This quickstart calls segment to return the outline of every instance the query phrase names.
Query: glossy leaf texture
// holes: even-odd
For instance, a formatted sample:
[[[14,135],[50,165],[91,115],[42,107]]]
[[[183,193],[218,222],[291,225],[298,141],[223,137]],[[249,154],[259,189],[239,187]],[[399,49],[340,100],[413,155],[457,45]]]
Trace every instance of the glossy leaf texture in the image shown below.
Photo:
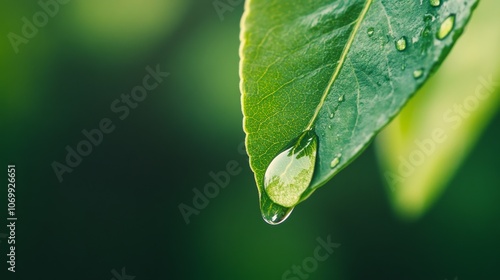
[[[391,201],[398,216],[408,220],[414,220],[422,216],[438,198],[459,168],[500,106],[500,33],[492,26],[500,26],[500,20],[497,13],[500,8],[500,2],[492,0],[481,1],[469,25],[466,32],[443,64],[441,68],[405,107],[399,115],[377,137],[378,156],[383,166],[383,174]]]
[[[317,136],[316,163],[311,181],[295,205],[302,201],[346,166],[365,149],[376,134],[398,113],[408,100],[438,67],[460,35],[478,1],[422,1],[412,0],[396,1],[356,0],[352,1],[300,0],[296,1],[274,0],[248,0],[246,4],[241,28],[240,69],[242,100],[247,151],[258,188],[264,218],[271,223],[278,223],[284,218],[266,219],[277,216],[286,217],[294,206],[281,206],[269,198],[265,190],[264,176],[272,160],[304,131],[312,130]]]

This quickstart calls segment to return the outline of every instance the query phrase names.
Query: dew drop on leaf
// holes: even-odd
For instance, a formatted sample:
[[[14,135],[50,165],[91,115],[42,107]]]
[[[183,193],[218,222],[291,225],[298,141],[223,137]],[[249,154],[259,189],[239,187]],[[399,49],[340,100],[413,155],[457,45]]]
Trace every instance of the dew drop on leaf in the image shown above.
[[[313,176],[316,160],[318,136],[311,130],[304,132],[273,159],[267,168],[264,177],[264,188],[268,197],[275,203],[284,207],[293,207],[299,202],[302,194],[309,186]]]
[[[340,154],[338,155],[331,161],[330,166],[332,168],[336,167],[340,162],[341,155]]]
[[[374,33],[374,29],[375,28],[371,27],[367,29],[367,33],[369,37],[372,37]]]
[[[339,96],[338,100],[339,102],[343,102],[344,100],[344,95],[340,95],[342,96]]]
[[[430,0],[430,5],[434,7],[439,7],[441,4],[441,0]]]
[[[395,42],[396,49],[399,51],[404,51],[406,49],[407,45],[407,40],[405,36],[402,36],[400,39]]]
[[[418,69],[413,72],[413,76],[416,80],[417,79],[421,77],[422,77],[423,73],[424,73],[423,69]]]
[[[454,26],[455,20],[455,15],[453,14],[449,16],[442,22],[442,23],[437,33],[437,38],[441,40],[447,37],[451,32]]]

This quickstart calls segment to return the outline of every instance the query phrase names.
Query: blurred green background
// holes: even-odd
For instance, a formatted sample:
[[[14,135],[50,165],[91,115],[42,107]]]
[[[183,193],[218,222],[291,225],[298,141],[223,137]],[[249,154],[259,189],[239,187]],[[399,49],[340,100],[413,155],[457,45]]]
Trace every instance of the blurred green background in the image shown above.
[[[497,114],[449,184],[448,188],[426,215],[414,222],[402,222],[392,211],[373,147],[296,209],[289,220],[278,226],[267,225],[260,217],[257,192],[247,159],[237,151],[244,138],[241,122],[238,68],[239,22],[243,9],[242,1],[216,1],[219,13],[212,0],[193,1],[175,0],[75,1],[59,5],[59,9],[27,43],[19,44],[17,55],[9,40],[8,33],[22,34],[23,17],[30,19],[42,9],[36,1],[4,2],[0,5],[1,26],[0,55],[0,121],[1,135],[0,164],[5,170],[2,174],[0,221],[6,224],[7,164],[17,164],[17,246],[16,279],[113,279],[112,269],[141,279],[281,279],[284,272],[313,254],[318,237],[342,244],[327,260],[320,263],[309,279],[478,279],[498,277],[500,261],[500,188],[499,164],[500,118]],[[81,131],[97,128],[101,118],[110,118],[117,127],[71,172],[63,175],[63,182],[59,182],[51,166],[53,161],[64,163],[67,145],[74,147],[84,138]],[[232,159],[243,168],[215,198],[186,224],[177,206],[182,203],[192,206],[193,188],[201,190],[212,180],[208,173],[222,171]],[[141,83],[148,65],[154,68],[158,65],[170,75],[122,120],[109,108],[112,102]],[[8,247],[5,239],[0,239],[0,275],[7,274],[6,256]]]

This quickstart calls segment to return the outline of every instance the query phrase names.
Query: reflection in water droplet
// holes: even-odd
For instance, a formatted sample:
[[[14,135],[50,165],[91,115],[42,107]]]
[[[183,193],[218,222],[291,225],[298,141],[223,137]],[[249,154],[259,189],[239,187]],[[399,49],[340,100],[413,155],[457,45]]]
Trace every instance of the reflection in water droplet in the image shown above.
[[[374,32],[374,28],[372,27],[371,27],[367,29],[367,33],[369,37],[373,36]]]
[[[338,100],[339,102],[343,102],[344,100],[344,95],[340,95],[342,96],[339,96]]]
[[[431,6],[436,7],[440,6],[441,5],[441,1],[439,0],[430,0],[430,2]]]
[[[454,26],[455,22],[455,16],[456,15],[452,14],[445,19],[441,25],[438,32],[437,33],[437,38],[441,40],[447,37],[451,32]]]
[[[422,77],[423,73],[424,73],[423,69],[418,69],[414,71],[413,74],[414,78],[417,79],[421,77]]]
[[[331,161],[330,166],[332,168],[336,167],[340,162],[341,154],[338,155]]]
[[[303,192],[307,189],[312,179],[313,174],[316,161],[317,145],[317,136],[313,131],[309,130],[304,132],[272,160],[267,169],[264,176],[264,189],[271,200],[275,203],[285,207],[294,207],[299,201]]]
[[[395,42],[396,49],[399,51],[404,51],[406,49],[407,45],[407,40],[405,36],[402,36],[400,39]]]

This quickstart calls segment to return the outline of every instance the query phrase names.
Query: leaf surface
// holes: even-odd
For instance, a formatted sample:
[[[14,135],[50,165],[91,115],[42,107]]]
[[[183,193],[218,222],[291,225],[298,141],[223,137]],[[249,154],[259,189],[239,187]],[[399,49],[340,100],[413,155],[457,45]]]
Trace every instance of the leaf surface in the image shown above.
[[[296,1],[272,0],[248,0],[242,22],[240,57],[240,72],[246,146],[259,191],[263,216],[288,214],[293,207],[283,207],[273,202],[266,193],[264,186],[264,175],[273,159],[304,131],[313,130],[318,138],[315,169],[312,179],[297,203],[303,200],[347,165],[366,148],[377,132],[397,114],[412,95],[437,68],[462,32],[477,1],[445,1],[436,6],[436,1],[420,1],[416,0],[394,1],[359,0],[349,1],[302,0]]]
[[[388,186],[389,195],[396,212],[400,217],[408,219],[417,219],[428,209],[444,190],[446,186],[468,154],[500,106],[500,54],[498,50],[500,46],[500,33],[491,26],[500,26],[500,21],[496,11],[500,10],[500,2],[492,0],[481,1],[464,35],[440,69],[406,106],[394,121],[382,131],[377,139],[378,156],[384,167],[383,177]]]

